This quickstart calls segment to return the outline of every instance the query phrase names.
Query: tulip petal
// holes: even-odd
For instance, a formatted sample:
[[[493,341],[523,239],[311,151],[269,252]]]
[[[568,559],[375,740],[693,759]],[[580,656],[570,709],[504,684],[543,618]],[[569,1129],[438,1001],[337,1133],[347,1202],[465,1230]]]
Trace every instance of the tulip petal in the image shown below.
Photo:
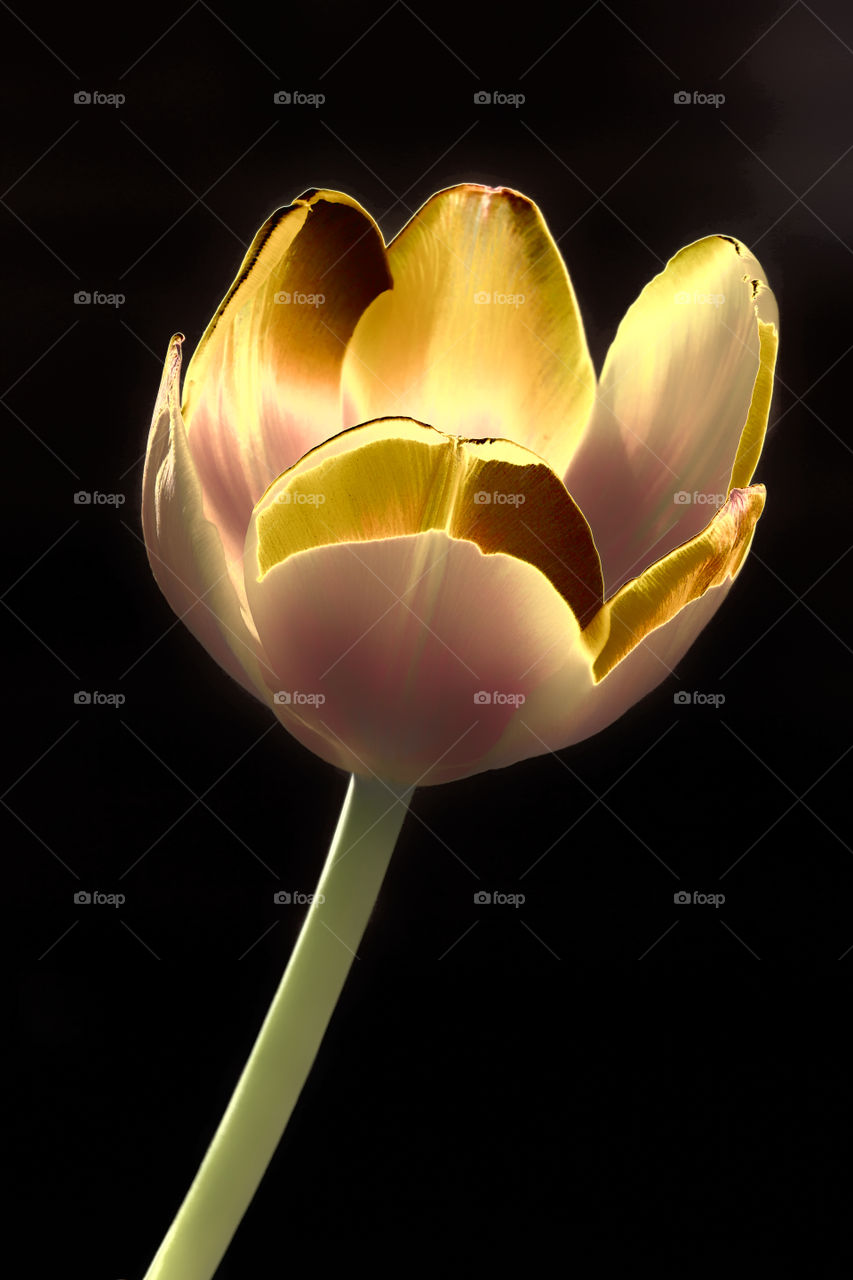
[[[171,339],[152,420],[143,475],[142,518],[145,543],[153,575],[174,612],[221,667],[251,693],[270,704],[271,695],[261,673],[265,658],[247,611],[242,608],[238,587],[230,577],[219,532],[204,515],[201,488],[188,444],[179,401],[182,334]]]
[[[506,440],[465,441],[409,419],[383,420],[353,428],[311,452],[272,485],[256,508],[245,561],[246,578],[260,578],[286,557],[325,544],[395,537],[443,528],[453,537],[471,540],[486,554],[502,552],[528,562],[543,572],[573,610],[583,628],[599,610],[604,598],[599,559],[585,518],[556,475],[531,451]]]
[[[328,762],[356,774],[373,773],[393,783],[431,785],[474,774],[534,689],[558,667],[563,673],[564,713],[571,717],[573,700],[581,704],[593,691],[591,657],[573,612],[540,570],[507,554],[484,554],[473,542],[453,537],[441,528],[419,534],[364,542],[328,544],[297,553],[247,583],[252,614],[277,679],[276,715],[290,732]]]
[[[594,685],[592,696],[580,699],[575,696],[576,680],[569,661],[565,670],[557,669],[538,685],[499,741],[481,763],[481,769],[501,768],[547,750],[558,751],[600,732],[666,679],[722,604],[744,562],[764,503],[764,487],[759,485],[733,490],[727,503],[703,533],[661,560],[610,599],[583,634],[592,656]]]
[[[755,470],[766,430],[777,344],[777,307],[757,261],[738,241],[719,235],[700,240],[680,251],[644,290],[623,319],[604,365],[594,410],[582,443],[564,479],[591,524],[602,561],[608,595],[652,562],[698,534],[733,487],[748,485]]]
[[[516,191],[465,184],[437,193],[420,209],[388,248],[394,290],[375,299],[358,323],[343,367],[345,427],[380,417],[409,416],[466,438],[504,437],[528,447],[562,475],[584,427],[594,398],[595,378],[575,297],[563,262],[537,206]]]
[[[253,506],[273,479],[312,447],[342,429],[340,373],[344,351],[360,315],[377,294],[391,286],[381,233],[372,218],[349,196],[329,191],[310,191],[271,216],[254,238],[232,287],[201,340],[187,370],[183,407],[190,445],[204,493],[205,511],[221,531],[228,559],[240,558]]]
[[[737,575],[748,551],[756,523],[764,507],[765,491],[763,484],[743,489],[734,489],[722,510],[698,536],[669,554],[619,590],[605,605],[610,621],[608,640],[596,659],[594,670],[597,682],[603,680],[645,636],[671,619],[690,601],[702,595],[709,588]]]

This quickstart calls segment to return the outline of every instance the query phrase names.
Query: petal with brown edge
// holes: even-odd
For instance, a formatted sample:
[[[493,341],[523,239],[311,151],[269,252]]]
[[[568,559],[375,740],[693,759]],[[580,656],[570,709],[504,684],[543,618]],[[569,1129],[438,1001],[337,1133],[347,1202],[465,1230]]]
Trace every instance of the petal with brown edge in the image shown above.
[[[670,620],[687,604],[727,578],[735,578],[747,554],[756,524],[764,507],[765,491],[763,484],[732,490],[725,505],[702,533],[670,553],[623,587],[604,605],[610,620],[608,639],[595,661],[594,672],[597,683],[603,680],[647,634]]]
[[[228,293],[201,340],[186,371],[183,406],[190,446],[204,493],[205,511],[220,529],[228,559],[239,559],[253,506],[272,480],[313,446],[342,429],[340,375],[344,352],[360,315],[377,294],[391,286],[382,237],[373,219],[351,197],[332,191],[310,191],[270,217],[257,234]]]
[[[583,628],[599,610],[604,600],[599,558],[585,517],[555,474],[540,458],[516,443],[507,440],[467,441],[408,419],[385,419],[347,430],[310,453],[275,481],[257,505],[253,518],[257,560],[246,554],[245,576],[258,579],[286,557],[322,545],[403,536],[437,528],[476,544],[485,555],[503,551],[540,569],[573,610]]]
[[[728,502],[700,535],[678,548],[612,596],[584,633],[592,652],[595,685],[592,696],[582,702],[572,702],[575,681],[569,663],[565,674],[558,669],[535,690],[522,710],[511,720],[503,737],[484,760],[481,768],[500,768],[541,752],[564,749],[603,730],[667,678],[723,603],[747,555],[756,523],[764,506],[764,487],[758,485],[732,491]],[[568,715],[563,709],[567,704],[573,706]]]

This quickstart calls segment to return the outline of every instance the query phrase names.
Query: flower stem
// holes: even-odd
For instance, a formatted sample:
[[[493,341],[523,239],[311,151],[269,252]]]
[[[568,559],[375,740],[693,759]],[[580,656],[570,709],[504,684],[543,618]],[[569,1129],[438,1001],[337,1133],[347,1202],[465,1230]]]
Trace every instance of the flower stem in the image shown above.
[[[402,790],[353,774],[317,890],[281,982],[224,1115],[184,1201],[146,1273],[145,1280],[211,1280],[270,1162],[313,1064],[378,895],[414,788]]]

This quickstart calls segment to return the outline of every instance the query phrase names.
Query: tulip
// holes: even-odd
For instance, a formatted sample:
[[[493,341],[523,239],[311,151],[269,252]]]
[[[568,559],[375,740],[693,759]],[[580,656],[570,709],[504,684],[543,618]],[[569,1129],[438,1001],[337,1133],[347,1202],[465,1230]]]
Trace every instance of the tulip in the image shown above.
[[[303,932],[225,1119],[148,1277],[208,1280],[258,1183],[306,1078],[377,894],[412,791],[567,747],[601,731],[664,680],[720,606],[745,562],[766,492],[752,480],[766,432],[777,344],[777,308],[757,260],[731,236],[709,235],[678,252],[629,307],[596,381],[570,277],[537,207],[516,191],[465,184],[433,195],[387,248],[375,222],[353,199],[332,191],[310,191],[265,222],[187,368],[181,399],[181,334],[170,345],[150,431],[143,485],[143,526],[151,568],[168,602],[213,658],[314,754],[353,775],[341,820]]]
[[[757,262],[736,239],[712,235],[681,250],[642,292],[621,323],[597,386],[576,302],[564,265],[536,206],[514,191],[465,185],[434,195],[386,250],[376,224],[356,202],[336,192],[310,192],[267,220],[189,365],[180,404],[181,337],[171,342],[149,441],[144,480],[144,531],[152,569],[171,606],[221,666],[273,710],[287,730],[314,753],[348,772],[423,787],[569,746],[603,729],[667,676],[723,601],[743,563],[764,501],[764,488],[750,483],[765,435],[776,349],[776,307]]]

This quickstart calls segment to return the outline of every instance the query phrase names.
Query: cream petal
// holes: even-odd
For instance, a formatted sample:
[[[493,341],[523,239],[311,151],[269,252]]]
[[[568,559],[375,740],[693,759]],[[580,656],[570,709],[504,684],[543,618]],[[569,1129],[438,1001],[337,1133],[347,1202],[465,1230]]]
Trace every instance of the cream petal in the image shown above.
[[[380,417],[408,416],[466,438],[505,437],[529,448],[562,475],[585,425],[594,397],[595,378],[573,289],[563,262],[537,206],[516,191],[465,184],[437,193],[422,207],[387,249],[394,284],[392,291],[376,298],[358,323],[343,366],[345,427]]]
[[[749,484],[760,454],[769,408],[777,341],[777,307],[757,261],[740,242],[718,234],[698,241],[679,252],[643,291],[623,320],[605,362],[594,409],[581,444],[566,473],[564,482],[590,522],[601,559],[608,595],[652,562],[699,533],[733,486]]]
[[[241,606],[242,574],[231,580],[219,533],[204,515],[201,488],[188,444],[179,401],[182,335],[175,336],[170,343],[150,430],[143,477],[142,519],[145,542],[153,575],[172,609],[220,666],[257,698],[271,704],[271,695],[261,673],[265,659],[249,615]]]
[[[381,234],[372,218],[349,196],[329,191],[308,191],[287,208],[272,215],[255,237],[236,279],[190,361],[185,382],[183,411],[193,457],[204,492],[205,513],[219,527],[228,559],[241,559],[245,535],[254,504],[275,477],[318,443],[341,430],[340,370],[344,352],[360,314],[378,293],[391,285]]]
[[[475,544],[440,530],[374,541],[323,545],[290,556],[258,578],[258,553],[253,524],[246,542],[247,592],[255,624],[276,675],[270,686],[279,692],[275,712],[291,733],[333,765],[359,773],[374,773],[394,783],[430,785],[474,774],[527,697],[558,668],[563,672],[564,714],[592,693],[591,657],[571,608],[538,569],[507,554],[484,554]]]

